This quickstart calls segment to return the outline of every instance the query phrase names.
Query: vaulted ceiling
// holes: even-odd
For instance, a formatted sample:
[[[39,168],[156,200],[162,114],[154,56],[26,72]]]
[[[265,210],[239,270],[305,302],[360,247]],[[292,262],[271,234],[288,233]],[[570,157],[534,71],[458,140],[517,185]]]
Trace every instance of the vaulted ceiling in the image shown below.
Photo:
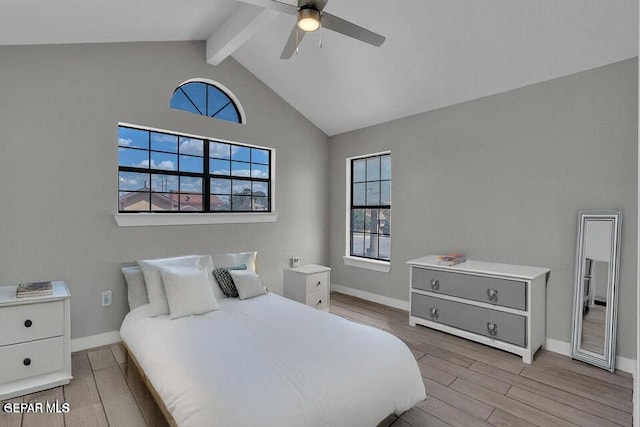
[[[248,6],[235,0],[66,0],[53,2],[41,0],[3,0],[0,16],[0,45],[28,44],[182,40],[205,40],[220,52],[231,55],[328,135],[332,135],[543,81],[638,56],[638,2],[634,0],[460,0],[438,1],[414,0],[330,0],[325,10],[386,36],[386,41],[379,49],[327,30],[309,34],[304,38],[296,55],[288,61],[279,59],[280,53],[295,21],[295,16],[275,14],[263,15],[258,25],[245,17]],[[228,36],[233,30],[242,37]]]

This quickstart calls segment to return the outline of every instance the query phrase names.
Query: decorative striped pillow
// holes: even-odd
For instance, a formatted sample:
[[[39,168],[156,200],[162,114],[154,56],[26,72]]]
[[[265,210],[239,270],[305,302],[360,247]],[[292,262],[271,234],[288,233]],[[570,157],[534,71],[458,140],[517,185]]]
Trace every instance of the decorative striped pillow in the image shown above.
[[[229,270],[247,270],[247,264],[239,264],[241,265],[223,267],[215,268],[213,271],[213,275],[222,291],[227,297],[239,297],[238,292],[232,277],[229,272]]]

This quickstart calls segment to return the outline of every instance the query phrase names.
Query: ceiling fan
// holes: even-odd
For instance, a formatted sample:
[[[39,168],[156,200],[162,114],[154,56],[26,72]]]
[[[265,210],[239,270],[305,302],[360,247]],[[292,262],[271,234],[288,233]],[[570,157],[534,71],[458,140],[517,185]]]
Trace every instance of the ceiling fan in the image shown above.
[[[240,0],[244,2],[275,10],[279,12],[297,16],[297,23],[293,28],[281,54],[281,59],[289,59],[296,50],[298,45],[306,33],[315,31],[322,27],[348,36],[375,46],[380,46],[385,41],[385,37],[338,17],[329,13],[323,11],[328,1],[329,0],[297,0],[297,6],[288,4],[275,0]]]

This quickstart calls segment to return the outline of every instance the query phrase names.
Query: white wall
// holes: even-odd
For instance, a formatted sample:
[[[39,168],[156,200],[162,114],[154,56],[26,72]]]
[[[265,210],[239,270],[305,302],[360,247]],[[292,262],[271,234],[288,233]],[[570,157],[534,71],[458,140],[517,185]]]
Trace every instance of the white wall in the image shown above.
[[[547,338],[570,342],[570,332],[578,209],[619,209],[623,211],[617,355],[635,359],[636,349],[636,284],[638,165],[638,69],[637,58],[618,63],[333,137],[330,141],[331,206],[330,221],[330,263],[333,283],[391,298],[408,300],[409,293],[407,260],[430,254],[464,251],[470,259],[547,267],[551,269],[547,292]],[[392,258],[390,275],[344,265],[345,207],[345,158],[385,150],[392,150]]]
[[[599,261],[609,262],[611,258],[611,252],[612,226],[612,222],[602,221],[590,221],[586,223],[585,232],[585,257],[588,258]]]
[[[267,286],[278,293],[282,288],[282,269],[288,266],[288,258],[296,254],[304,262],[327,263],[327,173],[328,137],[231,58],[215,68],[205,63],[204,42],[174,42],[0,47],[0,133],[0,284],[63,278],[71,288],[72,337],[77,338],[117,330],[127,309],[125,284],[119,266],[138,259],[197,253],[258,250],[258,267]],[[207,225],[119,228],[114,221],[118,198],[117,185],[117,125],[118,121],[271,147],[277,150],[276,181],[277,223],[263,224]],[[193,77],[214,79],[232,90],[239,99],[247,115],[247,125],[238,125],[167,108],[175,86]],[[107,308],[100,307],[100,292],[112,288],[114,305]]]

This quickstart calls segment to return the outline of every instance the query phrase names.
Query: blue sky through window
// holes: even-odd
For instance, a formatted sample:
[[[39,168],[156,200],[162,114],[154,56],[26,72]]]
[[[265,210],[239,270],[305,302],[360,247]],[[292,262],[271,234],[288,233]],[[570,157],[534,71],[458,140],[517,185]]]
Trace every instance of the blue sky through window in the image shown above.
[[[190,82],[182,85],[175,90],[170,102],[170,107],[172,108],[236,123],[241,123],[241,118],[238,112],[238,107],[228,95],[219,88],[212,84],[203,82]]]

